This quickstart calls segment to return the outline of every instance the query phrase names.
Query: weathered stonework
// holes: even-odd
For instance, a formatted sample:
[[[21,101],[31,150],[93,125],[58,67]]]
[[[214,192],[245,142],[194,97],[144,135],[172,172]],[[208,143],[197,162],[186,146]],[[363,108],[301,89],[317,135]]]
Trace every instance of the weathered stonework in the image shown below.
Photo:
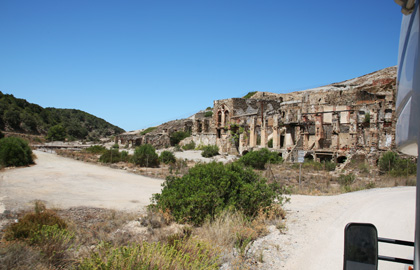
[[[340,163],[355,154],[363,152],[367,156],[374,152],[390,150],[395,147],[395,121],[394,117],[395,105],[396,77],[396,67],[390,67],[358,78],[314,89],[284,94],[258,92],[249,99],[235,98],[214,101],[212,115],[207,111],[202,111],[187,119],[168,122],[160,126],[155,130],[145,135],[133,134],[123,134],[117,137],[118,143],[127,143],[132,146],[146,143],[150,143],[159,148],[169,145],[169,138],[172,132],[183,130],[192,132],[192,136],[187,138],[185,142],[193,141],[198,145],[216,144],[222,153],[241,155],[253,149],[268,147],[277,152],[285,159],[293,162],[297,160],[298,151],[304,151],[306,157],[318,160],[332,160]]]
[[[315,89],[285,94],[278,94],[259,92],[249,99],[234,98],[214,101],[213,116],[214,127],[213,132],[216,136],[216,143],[223,152],[231,154],[242,154],[255,148],[270,147],[281,154],[286,160],[296,161],[298,150],[304,151],[307,158],[313,158],[319,160],[330,160],[342,162],[350,155],[358,150],[362,150],[367,154],[376,150],[389,150],[395,147],[395,123],[394,118],[395,102],[396,68],[392,67],[351,80]]]

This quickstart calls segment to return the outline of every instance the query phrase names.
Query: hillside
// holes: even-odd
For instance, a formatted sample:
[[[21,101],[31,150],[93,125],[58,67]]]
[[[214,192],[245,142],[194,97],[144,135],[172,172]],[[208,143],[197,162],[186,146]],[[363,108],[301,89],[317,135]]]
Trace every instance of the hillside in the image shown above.
[[[0,92],[0,130],[11,132],[17,132],[21,133],[45,135],[52,126],[58,125],[62,125],[65,129],[69,138],[82,139],[98,139],[102,137],[114,135],[124,132],[124,130],[107,122],[102,119],[82,111],[74,109],[67,109],[45,108],[29,102],[24,99],[15,98],[14,96]]]

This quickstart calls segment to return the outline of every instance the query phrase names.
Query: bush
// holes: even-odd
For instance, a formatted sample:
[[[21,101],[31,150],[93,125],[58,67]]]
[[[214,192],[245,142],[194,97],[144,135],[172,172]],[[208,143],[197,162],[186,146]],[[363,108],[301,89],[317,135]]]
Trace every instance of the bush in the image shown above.
[[[5,235],[5,240],[12,241],[18,240],[23,241],[29,246],[33,246],[40,251],[40,255],[48,261],[51,266],[55,266],[50,269],[64,269],[64,266],[68,264],[68,252],[72,245],[74,234],[68,231],[66,222],[59,217],[56,213],[46,209],[44,204],[38,201],[35,204],[35,212],[28,213],[16,223],[13,224],[6,228]]]
[[[269,148],[273,148],[273,139],[270,139],[267,144],[268,149]]]
[[[108,245],[101,245],[89,258],[85,258],[80,264],[77,269],[82,270],[107,269],[201,269],[206,270],[215,269],[219,269],[219,251],[208,243],[191,238],[183,238],[185,239],[174,240],[172,244],[163,244],[159,242],[153,243],[144,242],[140,244],[133,244],[128,246],[124,246],[116,248],[112,248]]]
[[[354,183],[354,182],[356,178],[354,174],[351,173],[346,175],[343,174],[339,176],[338,181],[340,185],[345,186],[349,186]]]
[[[85,150],[86,152],[94,154],[102,154],[106,152],[108,150],[103,146],[98,145],[95,145],[91,146]]]
[[[148,144],[144,144],[136,148],[134,154],[132,158],[133,163],[145,167],[155,167],[159,165],[159,159],[158,155],[155,150],[155,149],[152,145]]]
[[[329,171],[334,171],[336,167],[336,163],[329,161],[325,161],[324,164],[324,170]]]
[[[249,92],[242,98],[247,99],[248,99],[252,97],[253,95],[257,93],[257,91],[251,91],[253,92]]]
[[[389,152],[384,153],[379,160],[379,167],[382,172],[385,172],[390,174],[393,176],[402,176],[407,175],[416,174],[417,168],[417,167],[416,163],[410,160],[401,158],[395,153],[391,151],[387,151]]]
[[[243,156],[238,161],[246,166],[250,166],[256,169],[264,169],[267,162],[269,162],[273,164],[280,163],[283,161],[282,157],[277,154],[279,153],[269,151],[267,148],[264,148],[258,151],[253,151],[249,152]]]
[[[183,150],[194,150],[196,146],[195,142],[193,141],[189,142],[191,143],[186,144],[183,146],[182,147]]]
[[[182,140],[190,136],[191,134],[188,132],[182,131],[178,131],[173,133],[170,135],[170,142],[172,146],[176,145]]]
[[[158,127],[150,127],[144,130],[145,131],[140,132],[140,135],[144,135],[153,131]]]
[[[67,134],[65,128],[61,125],[56,125],[50,128],[46,137],[47,140],[52,141],[64,141],[66,137]]]
[[[172,152],[168,151],[164,151],[160,154],[159,161],[165,164],[175,163],[176,161],[175,155]]]
[[[6,229],[5,235],[5,239],[9,241],[14,240],[25,240],[34,241],[36,235],[40,234],[43,226],[57,226],[58,229],[66,229],[67,225],[65,221],[61,219],[58,215],[53,212],[49,210],[45,210],[45,211],[26,214],[23,218],[18,221],[18,222],[11,225]]]
[[[105,150],[105,152],[100,156],[99,161],[103,163],[117,163],[121,161],[121,155],[119,151],[114,149],[112,150]]]
[[[32,151],[27,142],[21,138],[15,137],[8,137],[0,139],[0,166],[6,166],[4,167],[15,166],[25,166],[33,163]]]
[[[212,117],[213,115],[213,111],[206,111],[204,115],[204,117]]]
[[[209,146],[204,146],[201,155],[204,157],[209,158],[220,154],[218,152],[219,150],[219,148],[215,145],[207,145]]]
[[[189,170],[189,172],[182,177],[168,176],[166,180],[163,184],[163,188],[161,194],[154,194],[152,198],[153,204],[149,207],[155,207],[163,211],[168,209],[177,222],[188,222],[196,225],[200,225],[208,218],[212,219],[219,213],[225,209],[235,209],[240,211],[249,217],[256,215],[258,211],[273,204],[276,198],[282,201],[280,188],[275,184],[268,185],[265,180],[249,168],[245,168],[238,163],[234,163],[225,165],[221,163],[212,162],[207,164],[198,164]]]
[[[5,136],[0,130],[0,139],[4,138]]]

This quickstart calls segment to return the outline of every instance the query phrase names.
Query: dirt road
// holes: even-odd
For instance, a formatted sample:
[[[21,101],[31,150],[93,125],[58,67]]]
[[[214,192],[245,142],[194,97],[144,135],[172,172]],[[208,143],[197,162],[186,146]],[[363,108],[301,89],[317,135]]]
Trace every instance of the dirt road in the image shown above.
[[[129,173],[121,170],[117,170],[102,166],[85,163],[38,151],[34,151],[37,156],[36,165],[29,167],[12,169],[0,172],[0,214],[5,210],[14,210],[33,206],[33,200],[42,200],[47,202],[47,207],[53,207],[66,208],[74,206],[87,206],[136,211],[141,209],[150,203],[151,194],[160,192],[162,180],[155,179]]]
[[[285,206],[288,211],[287,222],[287,229],[283,235],[276,229],[270,234],[254,243],[255,252],[264,261],[258,269],[284,269],[331,270],[342,269],[344,228],[348,222],[366,222],[375,224],[381,237],[413,241],[414,235],[415,187],[399,187],[397,188],[374,189],[334,196],[292,196],[290,204]],[[37,199],[46,201],[48,206],[64,208],[75,206],[87,206],[131,210],[139,210],[150,202],[151,195],[160,191],[162,180],[153,179],[101,166],[84,163],[41,152],[35,152],[38,157],[36,166],[7,170],[0,173],[0,214],[4,209],[11,210],[32,206],[32,201]],[[413,249],[396,247],[380,244],[379,254],[412,258]],[[406,269],[403,265],[381,262],[378,269]]]
[[[358,222],[373,223],[377,227],[379,237],[391,238],[410,241],[414,241],[415,199],[415,187],[399,187],[397,188],[375,189],[356,192],[335,196],[322,197],[306,196],[293,196],[291,204],[287,206],[290,212],[287,223],[288,231],[279,239],[283,244],[282,252],[283,260],[281,264],[283,269],[306,269],[310,270],[323,269],[343,269],[344,228],[348,222]],[[379,254],[413,259],[413,248],[401,247],[379,243]],[[407,269],[405,265],[380,261],[378,269]]]

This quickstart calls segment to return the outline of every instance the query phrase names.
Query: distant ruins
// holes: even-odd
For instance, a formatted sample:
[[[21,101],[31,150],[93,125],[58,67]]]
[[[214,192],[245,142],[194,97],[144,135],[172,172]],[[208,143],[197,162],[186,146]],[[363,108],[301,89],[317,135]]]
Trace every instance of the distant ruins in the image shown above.
[[[365,156],[395,148],[395,122],[394,118],[396,85],[396,67],[390,67],[358,78],[313,89],[285,94],[277,94],[265,92],[258,92],[249,98],[233,98],[215,101],[211,112],[202,111],[187,119],[173,121],[163,124],[151,132],[143,135],[136,133],[124,133],[116,138],[117,142],[132,146],[149,143],[160,149],[169,145],[170,134],[181,130],[191,132],[192,136],[184,140],[184,144],[192,140],[198,145],[217,145],[222,153],[242,155],[251,150],[266,147],[279,153],[284,159],[292,162],[297,161],[298,152],[304,153],[305,158],[314,159],[319,161],[328,160],[342,163],[358,152],[363,152]]]

